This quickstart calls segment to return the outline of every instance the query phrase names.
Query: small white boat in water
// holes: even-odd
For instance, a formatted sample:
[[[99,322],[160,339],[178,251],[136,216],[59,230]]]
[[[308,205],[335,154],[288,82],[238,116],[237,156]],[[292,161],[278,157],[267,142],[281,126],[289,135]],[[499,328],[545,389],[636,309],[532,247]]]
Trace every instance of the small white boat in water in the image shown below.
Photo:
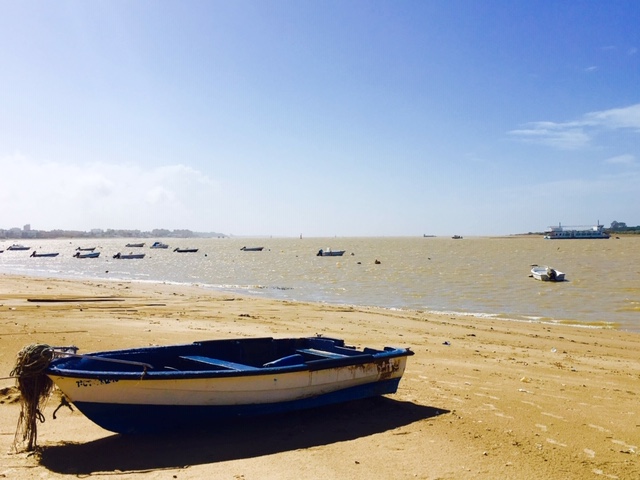
[[[546,266],[542,266],[534,265],[531,270],[531,275],[534,279],[542,281],[560,282],[565,280],[565,273],[556,270],[550,267]]]

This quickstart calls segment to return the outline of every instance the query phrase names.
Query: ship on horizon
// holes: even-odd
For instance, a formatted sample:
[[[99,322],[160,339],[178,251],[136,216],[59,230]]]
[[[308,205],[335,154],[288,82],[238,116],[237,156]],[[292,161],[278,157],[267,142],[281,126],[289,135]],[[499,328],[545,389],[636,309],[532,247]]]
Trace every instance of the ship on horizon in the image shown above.
[[[544,239],[606,239],[610,238],[610,235],[604,231],[604,226],[598,221],[596,225],[592,226],[577,226],[563,227],[559,222],[559,226],[551,226],[545,233]]]

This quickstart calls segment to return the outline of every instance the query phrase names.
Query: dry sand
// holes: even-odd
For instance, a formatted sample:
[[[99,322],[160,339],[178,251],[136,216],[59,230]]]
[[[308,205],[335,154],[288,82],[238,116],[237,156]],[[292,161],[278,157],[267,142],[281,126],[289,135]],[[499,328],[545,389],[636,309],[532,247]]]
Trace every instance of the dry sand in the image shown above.
[[[1,478],[76,478],[195,479],[206,478],[242,480],[287,479],[640,479],[640,335],[615,331],[404,312],[258,299],[183,287],[115,282],[54,280],[0,275],[0,376]],[[75,410],[63,407],[52,417],[61,397],[54,393],[45,410],[46,422],[39,425],[37,454],[11,453],[19,410],[13,379],[7,378],[15,363],[16,353],[27,344],[76,345],[85,353],[98,350],[179,343],[205,339],[258,336],[307,336],[317,334],[342,338],[354,346],[410,346],[414,351],[396,395],[213,429],[210,433],[133,437],[115,435],[96,426]],[[32,299],[68,299],[63,302],[28,301]],[[89,301],[97,297],[112,297],[118,301]]]

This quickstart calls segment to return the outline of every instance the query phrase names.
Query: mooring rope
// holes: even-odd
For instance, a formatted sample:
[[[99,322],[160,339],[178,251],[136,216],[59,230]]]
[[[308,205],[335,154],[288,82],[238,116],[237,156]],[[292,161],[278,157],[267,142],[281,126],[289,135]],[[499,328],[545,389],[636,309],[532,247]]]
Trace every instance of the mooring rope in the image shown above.
[[[44,372],[48,366],[54,355],[54,350],[47,344],[32,344],[23,348],[17,355],[15,368],[11,371],[10,376],[16,378],[16,383],[20,393],[21,410],[14,440],[13,447],[17,452],[19,443],[27,443],[26,450],[31,452],[36,448],[37,434],[37,422],[43,423],[45,419],[42,411],[53,388],[54,384]]]

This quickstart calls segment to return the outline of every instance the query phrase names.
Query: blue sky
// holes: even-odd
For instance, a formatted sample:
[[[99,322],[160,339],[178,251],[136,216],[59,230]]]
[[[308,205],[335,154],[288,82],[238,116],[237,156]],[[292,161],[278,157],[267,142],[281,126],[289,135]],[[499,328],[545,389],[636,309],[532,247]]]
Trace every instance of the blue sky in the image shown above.
[[[30,225],[35,229],[161,228],[219,232],[233,235],[316,236],[496,235],[543,230],[552,224],[583,225],[621,221],[636,226],[640,219],[640,2],[630,1],[278,1],[0,1],[0,205],[0,229]]]

